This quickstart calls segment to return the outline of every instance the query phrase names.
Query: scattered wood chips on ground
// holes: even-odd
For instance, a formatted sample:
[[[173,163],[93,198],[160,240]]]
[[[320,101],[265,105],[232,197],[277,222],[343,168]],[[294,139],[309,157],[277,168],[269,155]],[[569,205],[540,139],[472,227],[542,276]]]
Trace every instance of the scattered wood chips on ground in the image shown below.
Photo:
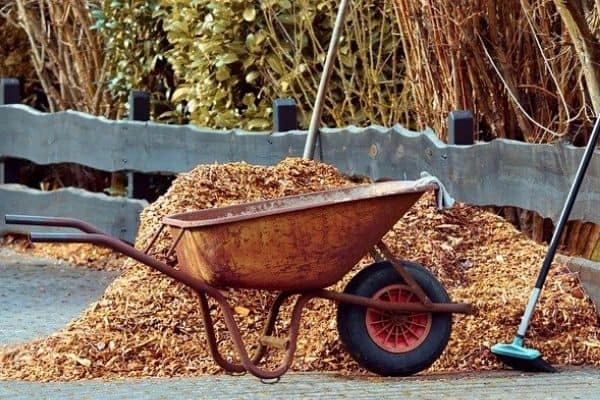
[[[103,297],[61,331],[47,338],[4,349],[0,357],[0,379],[53,380],[155,376],[184,376],[222,372],[208,353],[197,299],[189,289],[171,279],[132,261],[126,261],[124,274],[109,287]],[[546,248],[533,242],[499,217],[476,208],[460,205],[441,212],[434,207],[432,196],[424,196],[383,239],[399,257],[421,263],[431,269],[444,284],[454,301],[472,302],[476,311],[472,316],[455,316],[451,341],[441,357],[428,371],[463,371],[502,368],[488,349],[492,344],[512,338]],[[177,178],[168,192],[143,212],[136,247],[143,248],[158,227],[163,216],[180,212],[319,190],[338,186],[355,184],[330,166],[296,159],[288,159],[273,167],[254,166],[240,163],[201,166]],[[576,275],[562,265],[554,265],[529,332],[527,345],[540,349],[546,360],[559,365],[600,365],[600,329],[594,307],[583,291]],[[347,354],[338,339],[335,323],[336,305],[324,300],[314,300],[303,315],[297,353],[292,369],[300,371],[336,371],[344,373],[363,372]],[[249,343],[254,343],[274,294],[249,290],[225,290],[239,317],[239,321]],[[153,255],[163,259],[172,239],[165,232],[159,239]],[[219,321],[221,350],[234,357],[223,322]],[[334,288],[340,291],[359,266]],[[278,357],[267,358],[267,364],[274,365]],[[280,333],[287,324],[286,320],[277,326]],[[359,264],[363,266],[372,261],[366,258]]]
[[[79,244],[75,243],[67,244],[45,243],[33,243],[23,236],[17,235],[8,235],[0,240],[0,245],[8,247],[20,253],[42,257],[48,257],[54,259],[62,260],[72,265],[80,266],[96,270],[117,270],[121,269],[127,257],[106,248],[89,244]]]

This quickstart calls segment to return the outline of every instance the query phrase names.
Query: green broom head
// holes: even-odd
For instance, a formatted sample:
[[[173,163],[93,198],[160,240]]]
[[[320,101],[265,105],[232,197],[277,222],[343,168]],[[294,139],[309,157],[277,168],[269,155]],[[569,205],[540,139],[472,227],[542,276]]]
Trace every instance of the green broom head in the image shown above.
[[[516,336],[512,343],[508,344],[501,343],[492,346],[491,351],[505,364],[517,370],[529,372],[558,372],[555,368],[541,357],[541,353],[535,349],[527,348],[523,346],[523,338]]]

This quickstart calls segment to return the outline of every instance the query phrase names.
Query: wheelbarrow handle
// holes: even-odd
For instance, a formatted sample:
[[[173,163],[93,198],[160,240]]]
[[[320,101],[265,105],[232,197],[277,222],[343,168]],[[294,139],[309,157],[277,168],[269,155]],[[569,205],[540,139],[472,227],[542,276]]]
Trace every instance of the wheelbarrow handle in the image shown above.
[[[50,233],[32,232],[28,235],[32,243],[78,243],[83,242],[87,240],[87,234],[69,233]]]
[[[6,214],[5,217],[5,224],[13,224],[35,226],[42,226],[65,227],[73,228],[88,233],[106,234],[104,232],[87,222],[80,220],[71,218],[25,215]]]
[[[210,286],[200,279],[195,278],[184,272],[176,269],[137,249],[133,246],[107,234],[89,233],[48,233],[32,232],[29,239],[33,242],[58,243],[86,243],[108,247],[117,252],[121,253],[161,272],[186,285],[197,291],[205,293],[214,298],[225,301],[225,297],[215,288]]]

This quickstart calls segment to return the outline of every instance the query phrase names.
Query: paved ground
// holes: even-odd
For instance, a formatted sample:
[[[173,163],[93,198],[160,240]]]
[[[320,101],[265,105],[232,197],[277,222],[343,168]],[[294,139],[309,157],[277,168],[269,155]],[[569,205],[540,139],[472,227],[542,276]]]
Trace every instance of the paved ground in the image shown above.
[[[354,399],[396,398],[423,399],[556,399],[600,399],[600,370],[588,369],[569,369],[558,374],[546,375],[528,375],[512,372],[443,375],[397,379],[358,376],[350,378],[327,374],[288,374],[276,385],[267,385],[252,377],[213,376],[191,379],[155,379],[112,381],[90,381],[63,383],[39,383],[8,381],[0,381],[0,399],[197,399]],[[0,345],[46,335],[61,327],[100,295],[116,274],[91,271],[41,259],[20,256],[0,247]]]
[[[114,272],[93,271],[82,268],[74,268],[65,263],[34,257],[25,257],[5,248],[0,247],[0,345],[8,344],[45,336],[62,327],[69,321],[103,293],[107,285],[118,275]]]
[[[263,384],[253,377],[212,376],[194,379],[152,379],[136,381],[103,382],[47,383],[0,382],[0,399],[104,399],[108,400],[135,399],[286,399],[437,399],[502,400],[515,399],[600,399],[600,372],[593,370],[574,370],[551,375],[526,375],[511,373],[472,374],[468,376],[448,375],[425,378],[386,379],[358,377],[351,379],[328,374],[286,374],[279,383],[271,385]]]

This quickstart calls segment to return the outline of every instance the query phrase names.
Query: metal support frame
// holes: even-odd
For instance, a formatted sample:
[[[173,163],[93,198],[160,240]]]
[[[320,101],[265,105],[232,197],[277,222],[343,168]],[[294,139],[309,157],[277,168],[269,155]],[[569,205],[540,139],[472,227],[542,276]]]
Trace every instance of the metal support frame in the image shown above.
[[[432,304],[431,300],[429,299],[427,295],[408,271],[404,267],[401,260],[397,259],[385,244],[382,240],[375,247],[376,251],[381,252],[383,260],[387,260],[393,265],[395,269],[402,279],[409,287],[415,294],[424,305],[428,306]]]

